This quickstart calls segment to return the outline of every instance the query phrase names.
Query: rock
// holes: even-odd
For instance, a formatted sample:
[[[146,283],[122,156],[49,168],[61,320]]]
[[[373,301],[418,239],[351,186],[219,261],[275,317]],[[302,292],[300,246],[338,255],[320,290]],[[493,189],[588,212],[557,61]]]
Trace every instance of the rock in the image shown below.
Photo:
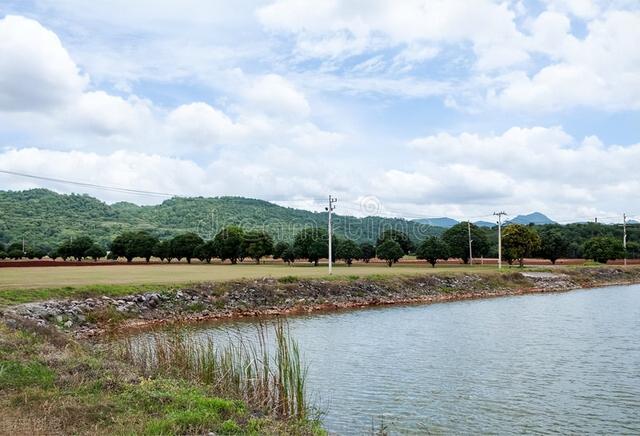
[[[71,320],[68,320],[63,324],[65,328],[68,328],[72,327],[73,323]]]

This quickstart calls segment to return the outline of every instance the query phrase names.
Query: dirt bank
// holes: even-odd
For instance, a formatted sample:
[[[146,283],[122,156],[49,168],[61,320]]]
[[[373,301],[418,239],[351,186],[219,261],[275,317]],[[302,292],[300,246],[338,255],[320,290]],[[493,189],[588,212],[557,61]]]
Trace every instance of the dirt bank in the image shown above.
[[[292,278],[250,280],[219,283],[204,283],[190,287],[157,292],[148,292],[117,298],[103,297],[80,300],[55,300],[24,304],[5,309],[3,316],[10,323],[29,322],[44,326],[55,326],[78,337],[90,337],[112,330],[147,327],[171,322],[200,321],[229,318],[289,314],[395,304],[424,304],[459,300],[545,292],[558,292],[581,288],[610,285],[640,283],[640,268],[623,268],[602,267],[559,270],[552,273],[545,272],[485,273],[479,274],[457,273],[417,276],[401,276],[332,280],[300,280]]]

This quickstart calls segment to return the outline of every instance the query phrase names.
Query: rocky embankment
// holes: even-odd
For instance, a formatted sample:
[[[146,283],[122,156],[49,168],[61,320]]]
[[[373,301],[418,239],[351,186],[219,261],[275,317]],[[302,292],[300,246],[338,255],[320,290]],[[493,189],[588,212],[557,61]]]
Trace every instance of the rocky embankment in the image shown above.
[[[619,284],[640,283],[640,268],[582,268],[552,272],[533,272],[494,274],[470,274],[452,273],[370,279],[366,278],[350,280],[300,280],[292,278],[276,279],[271,278],[223,283],[204,283],[191,287],[158,292],[151,292],[115,298],[105,296],[78,300],[55,300],[24,304],[5,309],[3,316],[8,323],[28,322],[43,326],[55,326],[81,337],[90,337],[108,330],[141,327],[179,321],[194,321],[253,316],[289,314],[381,305],[429,303],[540,292],[558,292],[580,288]]]

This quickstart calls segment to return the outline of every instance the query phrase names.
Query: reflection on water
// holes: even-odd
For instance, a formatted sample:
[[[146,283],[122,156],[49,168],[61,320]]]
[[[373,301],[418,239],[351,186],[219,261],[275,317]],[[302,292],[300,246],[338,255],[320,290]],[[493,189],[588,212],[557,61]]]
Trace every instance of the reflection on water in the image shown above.
[[[329,430],[341,434],[363,434],[384,423],[390,433],[599,433],[609,434],[640,433],[640,285],[555,294],[543,294],[422,306],[394,307],[295,317],[289,319],[291,333],[300,343],[309,371],[308,385],[313,395],[327,411],[323,422]],[[249,336],[255,333],[251,322],[232,322],[188,329],[188,334],[198,337],[214,337],[227,340],[239,331]]]

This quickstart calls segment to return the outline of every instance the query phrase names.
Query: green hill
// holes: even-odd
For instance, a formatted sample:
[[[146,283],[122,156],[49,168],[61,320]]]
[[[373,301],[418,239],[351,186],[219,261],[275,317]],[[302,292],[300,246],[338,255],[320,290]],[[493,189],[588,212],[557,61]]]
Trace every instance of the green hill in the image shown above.
[[[125,230],[136,229],[146,229],[161,238],[167,238],[186,231],[194,231],[206,239],[210,238],[221,228],[230,224],[239,225],[247,229],[264,228],[272,234],[275,240],[291,240],[297,231],[307,226],[327,226],[327,214],[284,207],[264,201],[239,197],[193,198],[175,197],[153,206],[140,206],[123,201],[109,205],[88,195],[60,194],[44,189],[35,189],[24,191],[0,191],[0,243],[21,242],[24,236],[28,246],[47,248],[55,246],[73,236],[88,235],[104,245],[108,244],[115,236]],[[413,239],[420,240],[429,235],[440,234],[444,229],[401,219],[374,217],[359,218],[334,214],[334,234],[359,241],[374,240],[384,229],[393,228],[407,232]]]

